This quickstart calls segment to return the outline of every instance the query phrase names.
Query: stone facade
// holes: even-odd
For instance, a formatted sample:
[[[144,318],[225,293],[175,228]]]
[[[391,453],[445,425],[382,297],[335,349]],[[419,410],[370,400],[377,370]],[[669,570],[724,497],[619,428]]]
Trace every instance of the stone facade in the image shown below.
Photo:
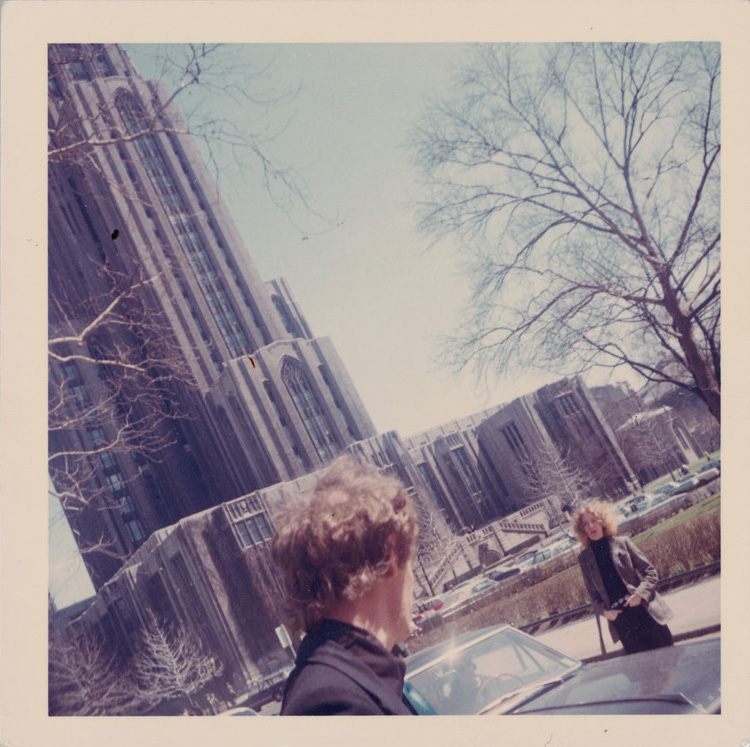
[[[330,339],[314,337],[286,282],[281,278],[265,282],[260,277],[181,118],[160,86],[141,80],[124,52],[115,45],[51,45],[49,113],[52,140],[49,171],[49,259],[50,337],[57,338],[80,333],[120,292],[129,295],[117,307],[132,325],[108,326],[89,335],[82,344],[58,345],[50,365],[51,397],[63,394],[68,416],[50,432],[50,453],[96,452],[71,466],[71,456],[51,460],[52,481],[63,491],[72,473],[87,475],[82,491],[98,497],[83,509],[67,512],[82,542],[106,544],[110,552],[86,554],[86,563],[97,588],[157,530],[190,515],[252,491],[320,469],[351,444],[376,435],[368,414]],[[148,386],[125,388],[117,367],[87,362],[81,354],[100,362],[113,351],[161,379],[160,391],[138,408]],[[178,374],[168,376],[152,361],[166,359]],[[152,414],[160,408],[165,416],[156,424]],[[108,418],[94,419],[109,404]],[[131,426],[151,421],[151,430]]]
[[[703,454],[700,444],[689,431],[678,411],[667,405],[649,404],[626,383],[592,388],[592,394],[599,404],[618,441],[641,484],[645,484],[668,472],[673,471],[700,458]],[[705,411],[709,419],[714,419]]]

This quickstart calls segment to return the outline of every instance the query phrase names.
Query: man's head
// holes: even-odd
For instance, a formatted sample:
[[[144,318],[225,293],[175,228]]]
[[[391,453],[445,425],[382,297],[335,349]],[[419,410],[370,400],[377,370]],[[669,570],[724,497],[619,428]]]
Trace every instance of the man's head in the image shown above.
[[[354,602],[372,590],[393,569],[406,567],[413,554],[418,527],[416,509],[401,483],[393,478],[385,476],[369,465],[360,465],[342,457],[322,476],[311,496],[290,507],[282,509],[274,518],[277,531],[272,544],[273,559],[280,571],[289,612],[294,624],[307,630],[338,604]]]

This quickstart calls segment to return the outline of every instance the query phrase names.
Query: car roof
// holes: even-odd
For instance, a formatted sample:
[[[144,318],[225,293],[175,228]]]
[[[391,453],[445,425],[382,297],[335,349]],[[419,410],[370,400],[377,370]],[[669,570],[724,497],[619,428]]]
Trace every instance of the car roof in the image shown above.
[[[552,690],[518,708],[516,713],[569,713],[686,712],[712,712],[718,706],[720,695],[720,638],[709,638],[631,655],[614,657],[604,661],[586,664],[572,677]]]

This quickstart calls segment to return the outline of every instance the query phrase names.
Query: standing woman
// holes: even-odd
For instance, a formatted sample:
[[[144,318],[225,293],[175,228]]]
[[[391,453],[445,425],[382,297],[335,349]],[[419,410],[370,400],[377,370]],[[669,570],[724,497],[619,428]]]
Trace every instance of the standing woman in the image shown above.
[[[654,567],[628,537],[616,537],[617,517],[610,503],[600,500],[593,500],[582,505],[573,515],[572,524],[584,548],[578,558],[584,581],[597,616],[603,614],[608,622],[613,641],[621,641],[626,654],[673,645],[672,634],[665,623],[672,617],[672,611],[656,591],[657,573]]]

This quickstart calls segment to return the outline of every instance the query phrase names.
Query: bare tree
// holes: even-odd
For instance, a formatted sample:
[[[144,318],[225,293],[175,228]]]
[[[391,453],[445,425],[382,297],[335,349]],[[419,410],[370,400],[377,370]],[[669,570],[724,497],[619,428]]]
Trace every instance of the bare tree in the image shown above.
[[[133,671],[141,697],[155,708],[162,702],[185,697],[193,714],[199,714],[201,710],[195,700],[195,696],[223,672],[222,663],[204,652],[198,640],[186,630],[173,627],[159,620],[153,613],[149,613],[147,624],[143,627],[140,644],[133,659]]]
[[[454,539],[443,517],[439,514],[438,509],[428,504],[424,501],[416,501],[419,519],[419,533],[417,539],[416,562],[421,571],[421,577],[424,581],[432,597],[436,594],[430,574],[446,555],[446,550],[450,550]]]
[[[520,482],[530,504],[541,500],[547,503],[551,523],[560,523],[562,519],[562,507],[567,504],[571,506],[597,493],[597,483],[590,471],[581,465],[569,454],[562,454],[552,442],[545,440],[536,447],[534,456],[530,457],[521,464]]]
[[[88,79],[92,72],[106,72],[106,48],[114,45],[92,44],[50,45],[48,60],[49,88],[57,104],[50,111],[48,161],[52,164],[76,165],[106,179],[118,189],[127,189],[109,179],[102,162],[105,151],[161,135],[174,136],[189,135],[204,145],[206,160],[212,165],[215,179],[229,168],[237,169],[243,179],[257,178],[275,205],[291,217],[298,211],[327,223],[312,207],[309,193],[299,172],[283,161],[272,145],[289,121],[281,112],[295,101],[300,86],[279,87],[272,79],[274,56],[263,57],[262,53],[247,47],[243,50],[236,45],[216,44],[170,44],[148,45],[157,82],[150,111],[136,111],[125,132],[115,125],[119,119],[115,106],[101,105],[83,118],[70,101],[61,96],[55,98],[61,69],[71,72],[74,78]],[[245,52],[240,62],[237,56],[239,51]],[[174,106],[178,101],[180,105],[180,114]]]
[[[672,473],[673,478],[685,460],[674,432],[674,415],[668,406],[635,414],[617,430],[616,435],[630,463],[644,484],[667,473]]]
[[[107,469],[109,481],[105,480],[103,470],[124,455],[143,464],[159,460],[161,451],[176,441],[172,425],[174,418],[187,416],[178,407],[177,388],[192,387],[189,368],[164,321],[151,309],[146,309],[141,300],[143,290],[154,284],[157,278],[146,278],[138,268],[131,276],[105,267],[100,271],[107,276],[109,291],[85,300],[85,313],[66,313],[66,309],[55,309],[53,317],[64,320],[54,328],[48,342],[49,373],[48,388],[49,469],[54,493],[60,501],[82,552],[115,552],[108,537],[84,543],[77,526],[77,516],[83,520],[90,511],[106,511],[119,508],[119,494],[133,477],[121,465],[119,470]],[[61,303],[60,298],[50,298],[52,307]]]
[[[132,715],[137,712],[138,704],[137,691],[129,672],[122,665],[115,653],[106,650],[100,641],[85,636],[75,639],[59,633],[51,633],[49,641],[48,672],[48,708],[50,716],[101,716]]]
[[[626,365],[650,381],[671,383],[700,395],[717,421],[720,417],[720,365],[719,44],[688,43],[652,44],[481,45],[461,76],[454,96],[430,107],[414,138],[415,161],[425,172],[430,198],[421,208],[421,227],[437,239],[451,234],[463,242],[475,288],[461,332],[447,343],[451,360],[457,368],[473,362],[479,372],[506,372],[519,363],[564,372]]]

